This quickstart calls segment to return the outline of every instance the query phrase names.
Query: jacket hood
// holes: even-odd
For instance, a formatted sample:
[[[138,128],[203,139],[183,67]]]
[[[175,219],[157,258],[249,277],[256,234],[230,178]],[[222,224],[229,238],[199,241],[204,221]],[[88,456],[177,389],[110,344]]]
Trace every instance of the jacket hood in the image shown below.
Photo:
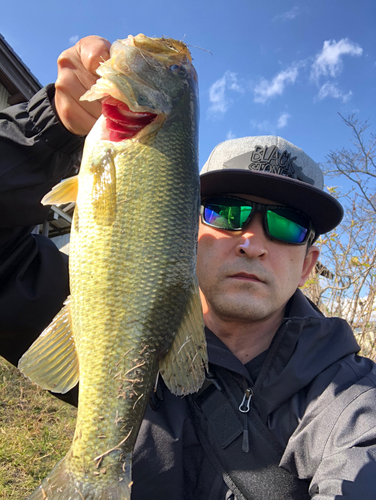
[[[352,331],[347,322],[339,318],[326,318],[314,307],[301,291],[297,290],[290,302],[288,313],[274,337],[263,365],[254,387],[254,393],[258,400],[262,399],[264,409],[270,413],[307,385],[319,374],[346,356],[357,353],[359,348]],[[211,363],[227,368],[249,379],[249,374],[244,366],[214,334],[208,332],[208,347],[209,359]]]

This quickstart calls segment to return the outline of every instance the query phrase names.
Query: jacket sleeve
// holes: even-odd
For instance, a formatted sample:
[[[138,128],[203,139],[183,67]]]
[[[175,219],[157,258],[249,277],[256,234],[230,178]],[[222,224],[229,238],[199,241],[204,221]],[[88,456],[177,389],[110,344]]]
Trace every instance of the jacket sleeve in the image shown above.
[[[346,357],[323,372],[312,385],[309,405],[296,430],[290,438],[280,465],[299,477],[310,482],[309,493],[313,500],[372,500],[376,498],[376,366],[371,360],[354,354]],[[332,379],[328,385],[328,378]]]
[[[353,394],[353,398],[337,417],[324,444],[322,460],[312,480],[310,491],[313,500],[335,500],[339,499],[356,500],[372,500],[376,498],[376,389],[374,385],[374,381],[366,378],[358,386],[349,389]],[[323,436],[316,436],[320,440]]]
[[[46,219],[50,207],[43,207],[40,203],[41,198],[71,170],[83,145],[84,138],[73,135],[61,124],[51,104],[54,94],[54,86],[50,85],[40,91],[28,102],[13,106],[0,112],[0,355],[16,365],[22,355],[60,309],[64,300],[69,293],[67,259],[48,238],[39,235],[31,234],[32,229]]]

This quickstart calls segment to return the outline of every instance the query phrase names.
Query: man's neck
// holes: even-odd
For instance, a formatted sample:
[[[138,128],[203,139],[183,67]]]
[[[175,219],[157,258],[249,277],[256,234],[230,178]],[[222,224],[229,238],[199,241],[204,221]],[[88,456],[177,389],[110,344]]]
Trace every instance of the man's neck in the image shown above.
[[[283,319],[283,314],[271,318],[265,319],[261,322],[254,322],[240,323],[236,321],[227,321],[216,317],[207,313],[204,316],[206,326],[216,335],[243,364],[245,364],[267,349],[268,349],[273,338]]]

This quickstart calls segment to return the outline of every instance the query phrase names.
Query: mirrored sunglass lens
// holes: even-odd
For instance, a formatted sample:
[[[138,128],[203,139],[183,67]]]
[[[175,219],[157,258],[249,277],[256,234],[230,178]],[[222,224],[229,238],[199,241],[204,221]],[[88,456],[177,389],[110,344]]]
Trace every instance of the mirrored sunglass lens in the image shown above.
[[[229,205],[221,203],[206,203],[204,210],[204,220],[209,224],[216,227],[224,229],[241,229],[250,214],[252,210],[252,206],[245,206],[233,204]]]
[[[301,215],[290,211],[288,212],[279,211],[279,212],[268,210],[267,213],[267,219],[269,232],[271,236],[280,240],[292,243],[302,243],[304,240],[308,231],[309,222],[305,220],[303,222]],[[292,218],[301,219],[299,224],[290,218]],[[301,226],[302,222],[307,227]]]

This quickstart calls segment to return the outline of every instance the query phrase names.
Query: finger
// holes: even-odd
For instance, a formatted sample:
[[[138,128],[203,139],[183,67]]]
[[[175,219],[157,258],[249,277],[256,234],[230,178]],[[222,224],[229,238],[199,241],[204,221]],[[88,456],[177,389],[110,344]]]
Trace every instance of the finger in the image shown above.
[[[58,78],[55,83],[56,92],[55,95],[55,106],[59,117],[67,129],[76,134],[83,135],[89,132],[93,123],[101,114],[101,103],[97,101],[90,102],[86,101],[80,101],[80,97],[86,92],[87,88],[91,88],[91,82],[89,77],[84,78],[81,72],[77,72],[68,68],[60,69]],[[82,80],[85,80],[85,84],[82,84]],[[94,78],[92,83],[96,82]]]
[[[88,36],[76,43],[76,45],[62,52],[58,58],[57,64],[58,66],[58,79],[69,84],[76,78],[82,84],[83,88],[82,93],[91,88],[98,78],[96,70],[102,60],[108,59],[109,53],[110,42],[102,38],[95,36]],[[76,91],[79,90],[77,86]]]
[[[76,134],[83,135],[87,134],[101,113],[101,105],[99,101],[90,102],[86,101],[80,101],[80,97],[95,83],[98,77],[94,70],[98,67],[100,61],[109,57],[110,42],[103,38],[95,36],[89,36],[79,41],[75,46],[68,49],[61,54],[58,59],[58,77],[55,84],[56,91],[55,98],[55,104],[58,115],[67,129]]]
[[[82,62],[83,67],[91,73],[96,75],[96,70],[101,62],[102,62],[110,58],[110,51],[111,43],[104,38],[96,36],[89,36],[80,40],[77,44],[77,50],[80,58]]]
[[[83,136],[88,134],[101,113],[101,103],[89,103],[92,105],[89,109],[85,109],[80,101],[74,101],[73,97],[62,93],[56,93],[55,98],[55,104],[60,119],[66,128],[71,132],[77,135]]]

